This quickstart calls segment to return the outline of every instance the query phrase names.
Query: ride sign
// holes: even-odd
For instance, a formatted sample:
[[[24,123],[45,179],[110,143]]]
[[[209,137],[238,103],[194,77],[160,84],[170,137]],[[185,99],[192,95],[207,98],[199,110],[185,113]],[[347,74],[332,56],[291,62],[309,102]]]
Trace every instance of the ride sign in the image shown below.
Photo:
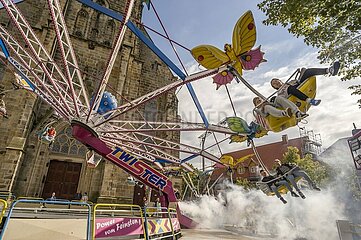
[[[131,172],[136,175],[141,179],[145,181],[152,186],[163,191],[167,185],[168,178],[154,169],[144,162],[138,158],[127,152],[118,147],[116,147],[111,153],[106,156],[111,159],[116,161],[124,167]]]

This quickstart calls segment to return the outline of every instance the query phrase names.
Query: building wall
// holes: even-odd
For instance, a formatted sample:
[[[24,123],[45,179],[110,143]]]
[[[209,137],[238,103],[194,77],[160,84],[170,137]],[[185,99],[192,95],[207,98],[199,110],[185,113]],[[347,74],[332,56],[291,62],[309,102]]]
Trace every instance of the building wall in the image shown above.
[[[47,104],[37,99],[33,94],[20,90],[8,94],[5,99],[6,106],[10,115],[9,119],[0,121],[0,155],[2,159],[0,163],[0,178],[5,180],[0,182],[0,190],[7,191],[13,191],[16,195],[41,196],[50,160],[72,161],[82,163],[81,175],[77,191],[88,192],[91,200],[113,201],[115,199],[130,202],[133,196],[133,187],[126,184],[127,174],[117,167],[107,162],[103,162],[95,169],[86,168],[83,152],[72,154],[53,150],[45,144],[38,141],[36,134],[47,121],[52,113]],[[105,69],[120,23],[85,6],[76,1],[62,0],[61,3],[64,8],[66,22],[80,68],[83,73],[83,78],[90,96],[100,80]],[[108,82],[108,90],[118,98],[118,106],[126,102],[116,93],[121,93],[124,99],[132,100],[168,84],[176,80],[168,68],[135,36],[128,29],[125,38],[116,60]],[[60,58],[59,52],[53,51],[55,38],[45,0],[26,0],[18,6],[34,29],[48,51],[53,53],[53,57],[57,62]],[[177,108],[178,102],[173,90],[164,95],[137,108],[147,120],[164,121],[177,121]],[[97,0],[99,4],[116,11],[123,12],[125,1]],[[4,68],[0,68],[0,72],[5,88],[9,89],[14,78],[13,74]],[[143,120],[138,111],[134,110],[122,116],[123,119],[136,120]],[[10,23],[3,9],[0,13],[0,23],[6,26],[11,30],[15,28]],[[142,8],[141,1],[136,1],[132,16],[140,20]],[[68,128],[68,123],[58,122],[54,124],[60,134]],[[161,133],[166,137],[179,142],[179,133]],[[71,137],[65,141],[74,141]]]
[[[303,142],[303,138],[288,139],[287,135],[283,135],[281,141],[260,146],[256,146],[257,151],[261,159],[268,169],[272,169],[275,159],[282,159],[284,154],[287,152],[289,146],[292,146],[298,148],[302,158]],[[233,169],[232,175],[233,179],[242,178],[246,178],[250,180],[258,180],[259,176],[258,160],[254,155],[251,158],[242,163],[238,165],[236,169]],[[232,156],[235,160],[248,155],[254,153],[252,148],[247,148],[237,151],[228,153],[224,153],[224,155]],[[226,173],[221,179],[230,179],[230,173],[225,168],[220,166],[219,169],[214,170],[211,177],[213,181],[217,179],[222,173]],[[240,167],[244,168],[244,171],[239,171]]]

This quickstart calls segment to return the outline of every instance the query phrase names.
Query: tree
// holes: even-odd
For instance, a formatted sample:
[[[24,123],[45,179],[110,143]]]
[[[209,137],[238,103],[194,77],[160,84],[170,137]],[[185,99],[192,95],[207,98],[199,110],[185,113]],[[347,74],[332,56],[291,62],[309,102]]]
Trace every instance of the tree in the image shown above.
[[[288,147],[288,151],[284,154],[282,163],[283,162],[290,163],[295,163],[310,176],[310,178],[318,184],[321,184],[325,182],[328,178],[328,173],[329,171],[326,166],[320,164],[320,162],[312,160],[312,155],[308,154],[303,158],[301,158],[299,154],[299,150],[297,148],[290,146],[292,147]]]
[[[235,182],[236,185],[244,187],[242,188],[246,190],[248,190],[246,191],[252,190],[257,188],[255,183],[250,182],[248,179],[244,178],[237,178]]]
[[[339,60],[342,64],[341,72],[343,75],[341,80],[349,80],[353,78],[361,76],[361,4],[359,0],[301,0],[264,0],[257,6],[266,14],[267,19],[262,22],[266,25],[280,25],[288,29],[288,31],[298,37],[303,37],[305,43],[319,49],[319,58],[321,63]],[[361,95],[361,84],[350,86],[353,95]],[[361,98],[358,102],[361,108]]]

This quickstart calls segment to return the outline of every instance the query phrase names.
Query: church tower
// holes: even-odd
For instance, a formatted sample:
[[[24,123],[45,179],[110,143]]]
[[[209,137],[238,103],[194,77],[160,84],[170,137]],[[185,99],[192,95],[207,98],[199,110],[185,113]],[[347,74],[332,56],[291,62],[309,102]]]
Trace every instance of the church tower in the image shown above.
[[[49,197],[55,191],[58,198],[72,199],[76,192],[87,192],[91,201],[133,202],[134,187],[127,184],[127,174],[117,167],[103,160],[95,169],[87,168],[85,160],[86,147],[71,137],[71,129],[68,123],[57,120],[52,109],[47,104],[32,93],[22,90],[16,90],[6,94],[4,98],[9,115],[8,119],[0,119],[0,191],[8,191],[13,193],[17,196]],[[90,97],[94,92],[106,68],[108,59],[120,27],[119,22],[74,0],[60,0],[69,33],[86,88]],[[131,32],[128,29],[117,57],[109,79],[107,90],[117,98],[118,106],[175,81],[176,79],[166,65]],[[17,5],[28,21],[45,47],[55,60],[60,60],[61,56],[55,44],[55,34],[46,0],[27,0]],[[177,111],[178,101],[173,90],[123,115],[122,120],[173,121],[177,121]],[[58,133],[55,141],[51,147],[39,141],[36,134],[48,124],[55,126]],[[2,62],[0,66],[0,84],[5,89],[11,89],[14,75],[10,70],[10,65]],[[125,0],[94,0],[99,4],[114,11],[124,14],[125,10]],[[0,12],[0,23],[16,36],[16,32],[3,8]],[[135,2],[132,14],[132,19],[141,19],[143,7],[140,0]],[[163,137],[179,142],[179,133],[158,133]]]

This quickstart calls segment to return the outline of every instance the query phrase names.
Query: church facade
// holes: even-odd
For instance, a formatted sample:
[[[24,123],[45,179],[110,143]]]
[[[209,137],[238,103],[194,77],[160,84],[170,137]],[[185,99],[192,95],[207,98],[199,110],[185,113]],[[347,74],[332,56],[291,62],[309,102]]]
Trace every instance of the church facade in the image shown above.
[[[96,168],[88,168],[85,161],[86,147],[75,140],[71,135],[71,129],[68,123],[61,121],[54,121],[54,112],[47,104],[33,94],[24,90],[15,90],[7,93],[4,98],[9,117],[0,119],[0,191],[11,192],[17,196],[27,196],[47,198],[51,196],[52,192],[56,192],[57,198],[72,199],[77,192],[87,193],[91,201],[122,202],[132,203],[140,194],[135,188],[127,183],[128,174],[110,163],[103,160]],[[120,26],[119,22],[73,0],[60,0],[63,12],[78,62],[89,96],[93,93],[102,76]],[[131,31],[127,30],[123,43],[117,57],[109,79],[107,91],[111,92],[118,100],[118,106],[177,80],[165,64],[160,61]],[[46,0],[28,0],[17,5],[32,26],[37,35],[54,59],[59,60],[61,56],[55,45],[55,36]],[[172,121],[180,121],[177,113],[178,101],[173,90],[163,95],[142,105],[138,108],[123,115],[121,120]],[[48,124],[54,126],[58,134],[51,147],[39,141],[36,134]],[[8,64],[0,63],[0,83],[5,90],[11,89],[15,77]],[[112,0],[96,0],[99,5],[124,14],[126,1]],[[16,32],[4,9],[0,13],[0,23],[16,36]],[[132,19],[141,19],[143,7],[141,1],[135,1],[135,6],[132,13]],[[174,141],[180,141],[179,133],[156,133],[158,135]]]

